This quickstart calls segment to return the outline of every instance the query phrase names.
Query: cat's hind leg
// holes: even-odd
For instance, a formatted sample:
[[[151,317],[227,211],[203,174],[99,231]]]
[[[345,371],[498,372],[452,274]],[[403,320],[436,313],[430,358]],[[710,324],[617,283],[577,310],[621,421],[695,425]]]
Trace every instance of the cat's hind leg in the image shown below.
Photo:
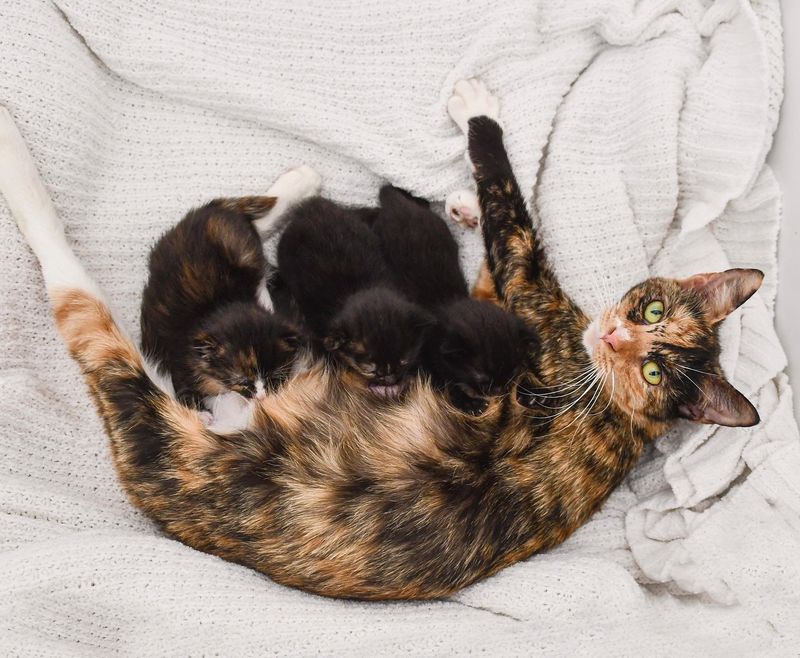
[[[182,405],[159,388],[150,376],[140,352],[120,328],[99,293],[98,287],[85,271],[67,243],[63,226],[29,151],[8,111],[0,105],[0,188],[21,231],[42,266],[45,284],[53,306],[56,324],[72,356],[79,365],[112,443],[112,452],[120,478],[133,501],[151,516],[167,525],[169,519],[192,518],[200,529],[196,544],[208,544],[206,528],[223,529],[223,519],[212,516],[221,506],[215,503],[229,490],[219,473],[243,473],[241,466],[254,470],[260,465],[248,456],[260,446],[254,441],[239,451],[239,444],[224,440],[204,427],[201,414]],[[197,507],[197,491],[213,490],[214,502]],[[190,530],[167,526],[185,541],[193,543]],[[216,489],[211,485],[215,480],[222,483]],[[271,422],[264,414],[263,422]]]
[[[19,229],[40,263],[46,288],[51,299],[64,289],[76,289],[85,291],[97,298],[102,297],[99,287],[88,274],[67,243],[63,223],[58,215],[30,152],[7,108],[0,106],[0,192],[4,196]]]

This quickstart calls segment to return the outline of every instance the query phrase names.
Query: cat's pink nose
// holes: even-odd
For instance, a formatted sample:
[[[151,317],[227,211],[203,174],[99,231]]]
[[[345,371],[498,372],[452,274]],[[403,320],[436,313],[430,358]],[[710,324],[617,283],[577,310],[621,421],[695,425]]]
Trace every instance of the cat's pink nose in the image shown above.
[[[620,337],[618,333],[616,327],[615,329],[607,333],[600,338],[605,342],[615,351],[617,351],[619,346],[620,341]]]

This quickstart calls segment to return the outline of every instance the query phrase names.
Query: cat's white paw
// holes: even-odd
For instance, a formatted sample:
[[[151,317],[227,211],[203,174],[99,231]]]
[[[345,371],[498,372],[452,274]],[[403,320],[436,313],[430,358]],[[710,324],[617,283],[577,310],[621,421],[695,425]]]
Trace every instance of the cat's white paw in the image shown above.
[[[0,104],[0,143],[5,142],[10,127],[14,127],[15,125],[8,109],[4,106]]]
[[[16,220],[18,227],[28,241],[33,247],[38,237],[50,235],[63,236],[63,224],[53,208],[49,194],[45,188],[31,154],[8,109],[0,105],[0,192],[5,198]]]
[[[481,116],[487,116],[501,125],[499,117],[500,107],[499,100],[489,92],[484,83],[477,79],[473,78],[468,80],[461,80],[455,84],[453,93],[447,104],[448,113],[466,136],[469,130],[469,119]]]
[[[287,171],[280,176],[268,190],[267,195],[277,197],[279,202],[284,202],[290,205],[298,201],[318,194],[322,186],[322,178],[314,169],[307,165],[303,165]]]
[[[445,209],[448,216],[456,223],[473,229],[479,225],[481,215],[479,202],[476,194],[473,190],[467,189],[463,189],[452,192],[448,196],[445,203]]]
[[[213,424],[214,420],[213,414],[208,411],[202,410],[198,412],[200,420],[204,427],[209,427]]]

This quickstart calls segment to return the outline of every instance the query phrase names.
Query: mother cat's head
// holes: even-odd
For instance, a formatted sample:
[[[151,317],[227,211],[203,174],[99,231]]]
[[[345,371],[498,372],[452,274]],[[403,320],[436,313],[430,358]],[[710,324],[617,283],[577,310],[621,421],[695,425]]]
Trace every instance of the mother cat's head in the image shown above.
[[[763,272],[753,269],[733,269],[718,273],[699,274],[684,280],[652,278],[630,289],[617,304],[607,309],[589,325],[583,336],[583,341],[596,369],[606,377],[604,386],[620,410],[639,417],[640,422],[658,423],[681,417],[699,422],[733,426],[751,426],[759,422],[759,415],[753,405],[725,379],[720,369],[717,327],[724,318],[749,298],[761,285]]]

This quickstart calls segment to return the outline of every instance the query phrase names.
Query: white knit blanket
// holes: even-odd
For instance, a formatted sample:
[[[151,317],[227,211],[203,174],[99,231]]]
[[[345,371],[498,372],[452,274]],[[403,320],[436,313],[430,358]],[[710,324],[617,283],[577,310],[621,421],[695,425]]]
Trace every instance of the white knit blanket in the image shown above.
[[[213,196],[262,192],[286,168],[307,162],[323,174],[326,194],[344,202],[372,202],[385,179],[436,201],[469,182],[461,138],[444,108],[456,79],[478,74],[501,99],[508,151],[524,189],[538,181],[535,208],[544,241],[565,286],[590,313],[649,274],[681,275],[736,266],[758,267],[767,274],[762,290],[723,325],[724,368],[758,407],[763,421],[751,431],[679,424],[649,450],[637,468],[589,523],[558,549],[526,560],[444,602],[373,604],[322,599],[278,586],[263,576],[167,539],[126,500],[116,477],[103,431],[80,377],[54,329],[37,265],[0,201],[0,355],[0,655],[357,655],[485,653],[492,655],[794,655],[800,643],[800,448],[781,348],[773,330],[776,238],[781,210],[779,188],[765,163],[782,94],[782,47],[778,0],[412,0],[236,0],[3,0],[0,4],[0,98],[17,120],[67,225],[67,235],[126,323],[135,328],[148,247],[190,207]],[[458,230],[468,270],[474,274],[482,250],[478,235]]]

